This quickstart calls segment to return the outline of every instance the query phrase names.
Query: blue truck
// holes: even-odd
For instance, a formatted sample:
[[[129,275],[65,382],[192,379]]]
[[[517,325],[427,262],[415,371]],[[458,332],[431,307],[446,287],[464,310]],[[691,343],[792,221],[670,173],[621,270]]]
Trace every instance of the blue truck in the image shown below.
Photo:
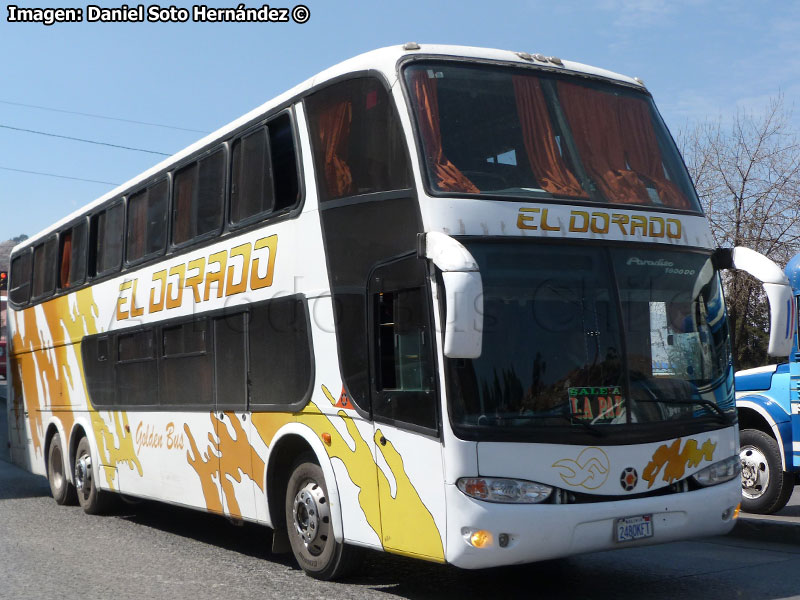
[[[784,508],[800,478],[800,350],[798,346],[798,336],[794,333],[792,347],[786,362],[737,372],[735,376],[736,403],[740,433],[740,454],[742,469],[742,509],[752,513],[770,514]],[[790,318],[787,327],[796,332],[796,315],[800,306],[800,255],[796,255],[787,265],[785,273],[793,295],[789,309]]]

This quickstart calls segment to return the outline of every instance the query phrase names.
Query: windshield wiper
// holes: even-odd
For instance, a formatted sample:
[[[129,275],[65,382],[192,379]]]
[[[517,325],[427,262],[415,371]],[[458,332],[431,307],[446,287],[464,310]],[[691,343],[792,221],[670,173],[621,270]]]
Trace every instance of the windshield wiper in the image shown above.
[[[697,405],[709,408],[719,419],[723,424],[730,424],[734,423],[733,415],[729,415],[718,406],[715,402],[704,399],[692,399],[688,400],[676,399],[668,399],[653,397],[651,398],[642,398],[634,400],[637,402],[649,402],[653,403],[658,402],[666,404],[681,405],[689,405],[687,406]]]

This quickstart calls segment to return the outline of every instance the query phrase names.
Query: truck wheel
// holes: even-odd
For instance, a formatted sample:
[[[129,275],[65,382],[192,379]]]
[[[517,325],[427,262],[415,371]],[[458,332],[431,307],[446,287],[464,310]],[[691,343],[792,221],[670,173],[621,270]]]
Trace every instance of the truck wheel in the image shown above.
[[[287,486],[285,505],[285,515],[287,532],[294,556],[303,570],[312,577],[323,580],[330,580],[343,577],[350,572],[355,565],[355,557],[357,549],[335,541],[330,516],[327,489],[322,470],[311,455],[302,457],[296,462]]]
[[[74,479],[79,503],[87,514],[101,514],[107,511],[110,504],[110,498],[108,493],[98,489],[95,478],[96,471],[91,454],[88,439],[83,436],[78,445],[75,458]]]
[[[747,512],[761,514],[771,514],[780,510],[786,505],[793,491],[794,481],[793,475],[782,470],[780,454],[777,442],[774,438],[759,430],[750,429],[740,432],[740,456],[742,467],[742,509]]]
[[[48,454],[47,474],[52,496],[58,505],[70,505],[78,503],[75,488],[66,476],[66,471],[64,467],[64,455],[59,434],[56,433],[50,443]]]

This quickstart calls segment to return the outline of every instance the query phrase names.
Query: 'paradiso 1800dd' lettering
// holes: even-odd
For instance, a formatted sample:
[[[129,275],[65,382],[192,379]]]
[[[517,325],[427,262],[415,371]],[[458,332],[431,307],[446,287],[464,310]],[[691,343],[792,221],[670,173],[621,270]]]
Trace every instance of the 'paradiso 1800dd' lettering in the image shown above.
[[[630,215],[622,213],[599,211],[570,210],[568,229],[568,233],[589,233],[602,235],[612,233],[618,233],[623,236],[630,237],[639,237],[681,239],[682,235],[682,224],[680,220],[673,218],[666,218],[650,215]],[[548,208],[527,208],[519,208],[517,227],[522,230],[563,231],[562,225],[553,221],[552,216],[549,221]]]
[[[278,236],[273,235],[250,242],[177,264],[152,274],[148,301],[137,305],[137,295],[138,279],[127,280],[120,284],[115,320],[119,321],[182,306],[184,290],[191,290],[195,305],[213,298],[227,297],[272,286]]]

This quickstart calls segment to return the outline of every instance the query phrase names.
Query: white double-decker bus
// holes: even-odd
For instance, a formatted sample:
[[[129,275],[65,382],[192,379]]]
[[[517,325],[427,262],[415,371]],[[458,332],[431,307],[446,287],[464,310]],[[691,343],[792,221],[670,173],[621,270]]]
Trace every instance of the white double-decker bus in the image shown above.
[[[48,478],[57,503],[79,502],[90,514],[103,511],[115,493],[167,502],[270,526],[275,550],[292,551],[305,572],[322,579],[344,575],[364,547],[470,568],[522,563],[585,552],[724,533],[733,526],[740,499],[738,444],[729,335],[718,270],[734,263],[758,274],[769,260],[744,250],[717,252],[685,167],[642,82],[588,66],[524,52],[410,44],[370,52],[333,67],[219,130],[19,245],[13,250],[10,283],[10,433],[13,461]],[[779,353],[792,339],[788,287],[779,277],[766,286],[773,306],[772,350]]]

